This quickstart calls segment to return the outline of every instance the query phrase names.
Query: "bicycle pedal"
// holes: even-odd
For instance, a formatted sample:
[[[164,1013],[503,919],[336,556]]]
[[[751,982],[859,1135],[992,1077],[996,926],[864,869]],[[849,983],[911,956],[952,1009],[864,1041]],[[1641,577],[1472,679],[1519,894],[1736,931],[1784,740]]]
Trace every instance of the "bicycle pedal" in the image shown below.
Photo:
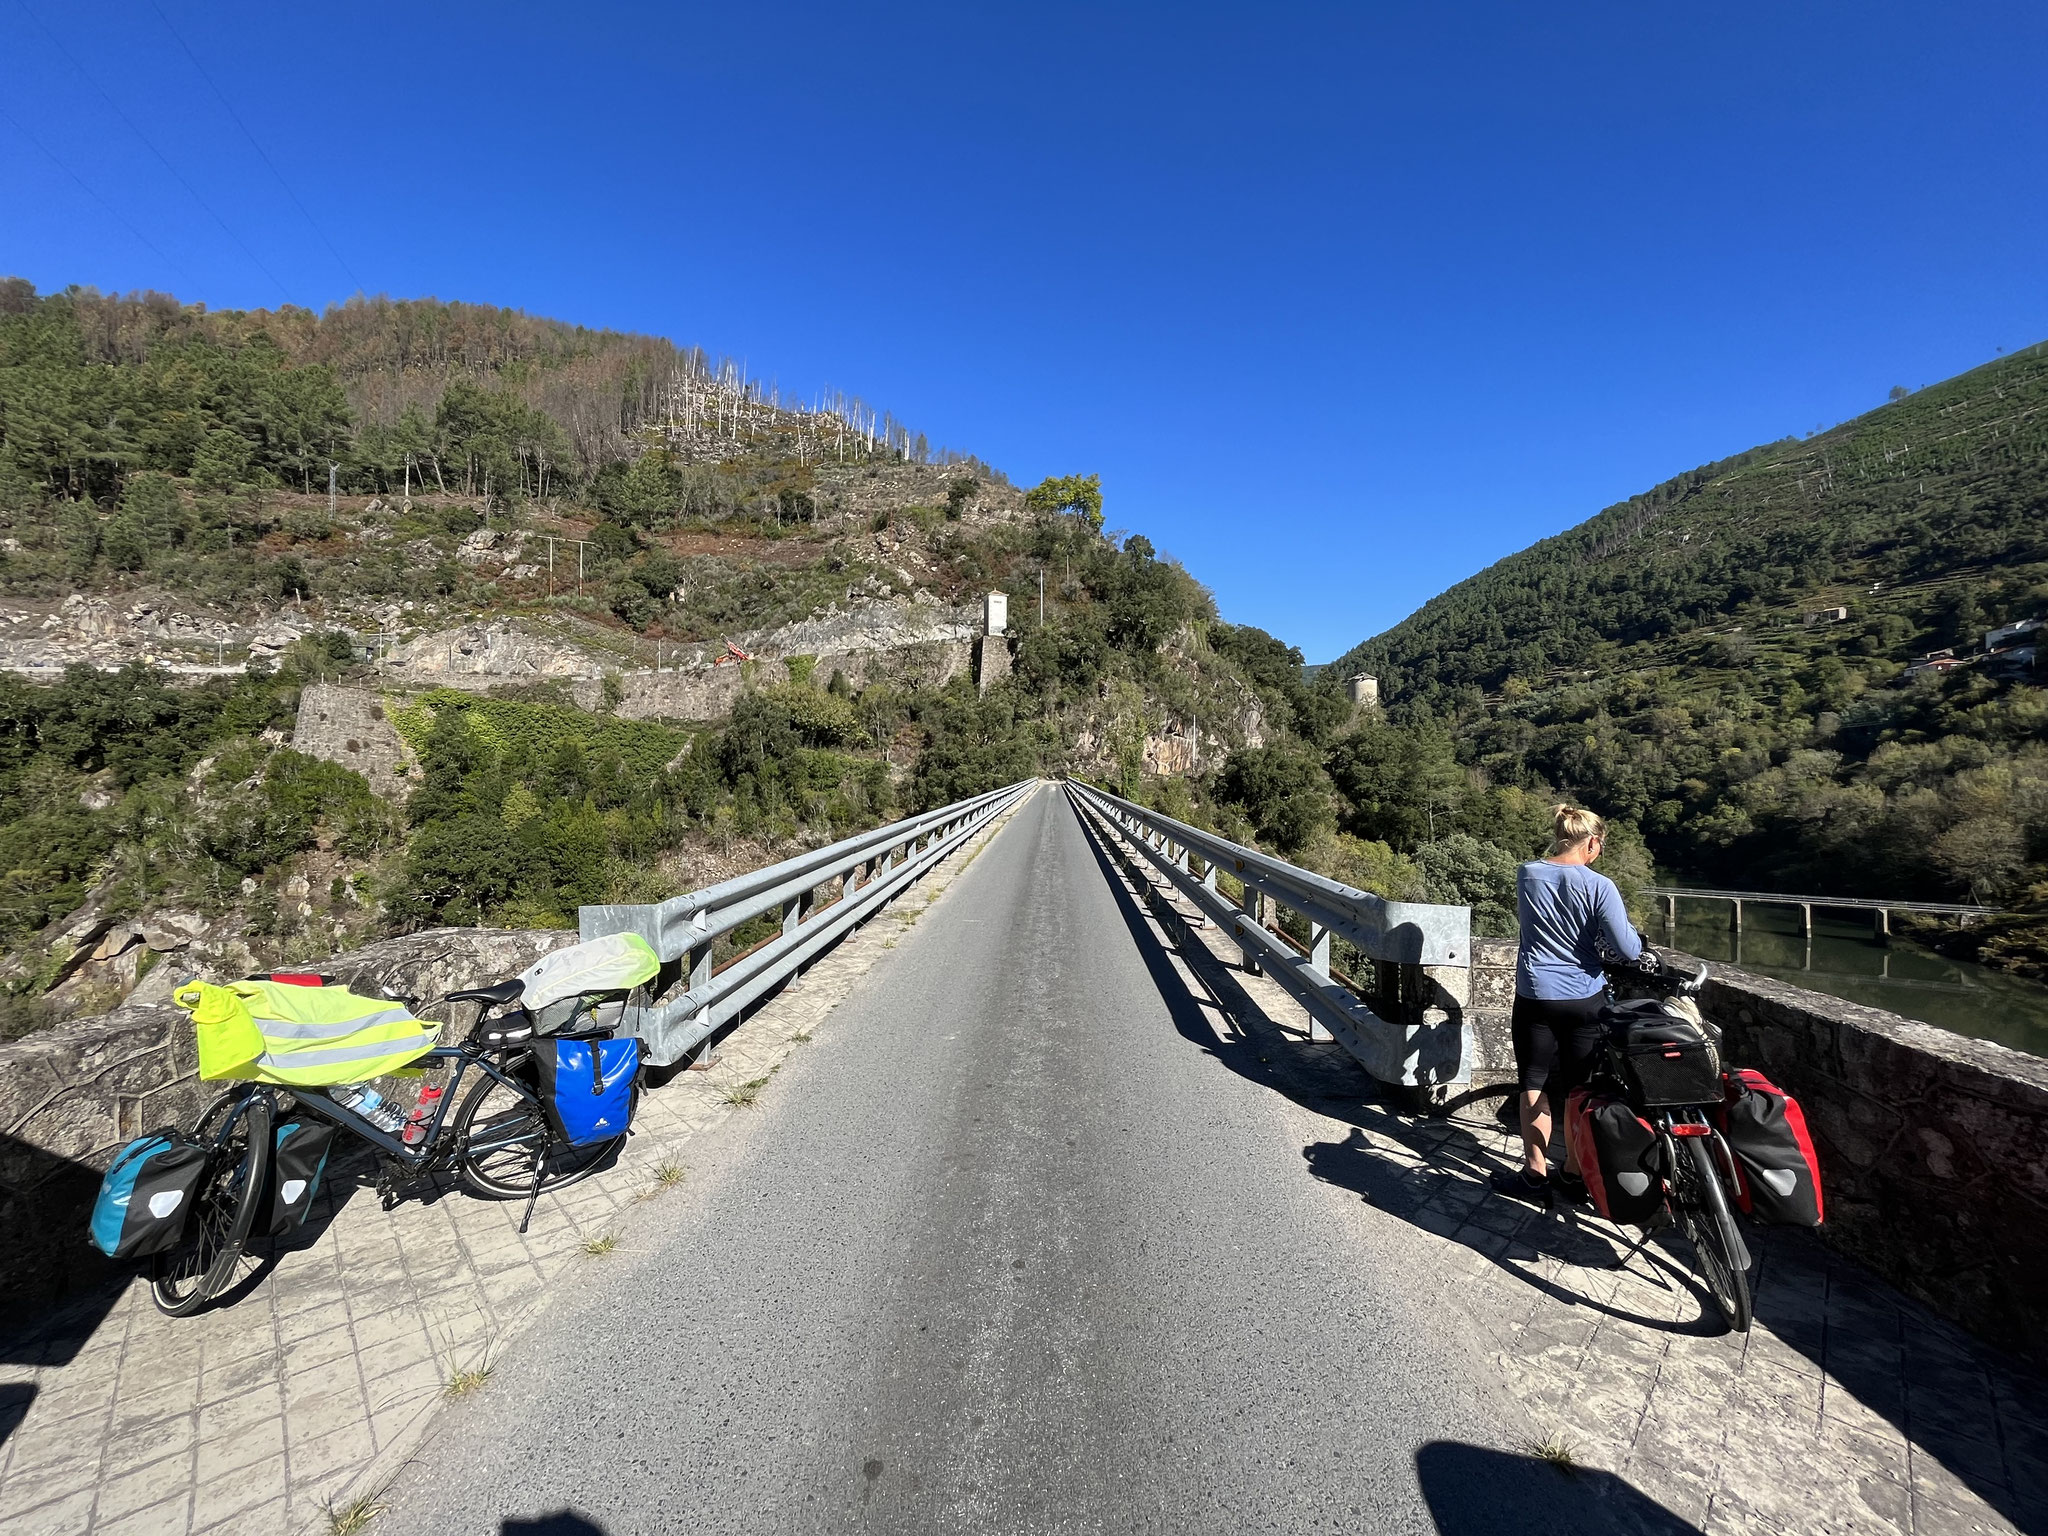
[[[419,1181],[419,1176],[409,1169],[387,1157],[380,1159],[375,1185],[375,1190],[382,1209],[388,1213],[404,1200],[408,1190]]]

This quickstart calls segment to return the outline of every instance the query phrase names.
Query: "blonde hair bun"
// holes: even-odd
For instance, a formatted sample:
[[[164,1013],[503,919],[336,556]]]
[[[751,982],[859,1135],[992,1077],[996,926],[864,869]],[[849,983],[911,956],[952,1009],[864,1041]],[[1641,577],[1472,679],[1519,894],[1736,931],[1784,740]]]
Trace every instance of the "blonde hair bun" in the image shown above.
[[[1553,855],[1561,854],[1593,838],[1606,839],[1606,825],[1602,817],[1586,809],[1561,803],[1553,805],[1553,842],[1551,851]]]

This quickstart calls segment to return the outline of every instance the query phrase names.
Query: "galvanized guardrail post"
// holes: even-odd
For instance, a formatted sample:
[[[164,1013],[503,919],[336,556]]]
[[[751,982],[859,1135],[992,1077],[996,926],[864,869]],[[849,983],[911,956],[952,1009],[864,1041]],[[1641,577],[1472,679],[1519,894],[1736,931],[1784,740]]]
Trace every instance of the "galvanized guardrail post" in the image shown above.
[[[638,1027],[647,1060],[659,1066],[680,1060],[751,1003],[792,976],[851,928],[877,911],[979,830],[1022,800],[1039,782],[1032,779],[880,827],[696,892],[655,904],[585,906],[579,912],[582,939],[629,931],[645,937],[663,963],[654,1002],[642,1012]],[[754,919],[771,915],[779,922],[779,933],[720,967],[713,964],[718,939]],[[817,892],[837,881],[840,896],[820,904]]]
[[[1165,900],[1161,886],[1175,890],[1234,939],[1249,973],[1266,973],[1305,1006],[1314,1034],[1318,1026],[1345,1046],[1377,1079],[1429,1093],[1470,1082],[1476,1054],[1473,1026],[1466,1019],[1470,982],[1470,908],[1460,906],[1391,902],[1164,816],[1076,779],[1066,781],[1069,798],[1106,847],[1153,893],[1152,909],[1176,927],[1186,919]],[[1332,940],[1341,936],[1374,964],[1370,997],[1362,995],[1332,967]],[[1285,933],[1273,909],[1293,911],[1307,922],[1308,942],[1302,946]],[[1245,889],[1243,906],[1230,901],[1218,887],[1219,872],[1231,874]],[[1191,854],[1205,865],[1200,879],[1191,872]]]

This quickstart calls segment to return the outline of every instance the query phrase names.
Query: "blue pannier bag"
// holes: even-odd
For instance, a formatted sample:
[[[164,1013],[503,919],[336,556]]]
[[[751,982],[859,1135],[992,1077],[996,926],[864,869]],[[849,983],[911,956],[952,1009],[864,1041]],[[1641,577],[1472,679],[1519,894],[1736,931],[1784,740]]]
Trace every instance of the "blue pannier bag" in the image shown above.
[[[116,1157],[103,1178],[90,1220],[90,1240],[107,1256],[118,1259],[144,1258],[175,1247],[183,1235],[186,1221],[209,1161],[204,1149],[184,1139],[175,1128],[163,1128],[126,1145]]]
[[[281,1237],[303,1224],[316,1196],[333,1141],[334,1127],[321,1122],[287,1122],[277,1128],[270,1170],[271,1198],[270,1235]]]
[[[640,1041],[635,1037],[617,1038],[553,1038],[536,1041],[534,1050],[539,1069],[541,1094],[561,1134],[574,1146],[612,1140],[628,1131],[632,1110],[632,1089],[640,1064]]]

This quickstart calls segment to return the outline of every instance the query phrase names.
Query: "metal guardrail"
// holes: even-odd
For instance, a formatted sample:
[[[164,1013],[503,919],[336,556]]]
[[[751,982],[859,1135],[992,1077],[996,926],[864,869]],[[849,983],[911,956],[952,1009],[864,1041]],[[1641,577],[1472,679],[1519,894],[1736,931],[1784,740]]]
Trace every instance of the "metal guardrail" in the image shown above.
[[[657,1066],[675,1063],[755,1000],[790,977],[855,925],[869,916],[1033,789],[1039,781],[1029,780],[881,827],[658,905],[590,905],[580,908],[580,937],[585,940],[618,932],[635,932],[647,940],[664,964],[655,984],[655,1002],[641,1014],[639,1032],[647,1059]],[[782,932],[714,971],[715,942],[752,919],[779,912]],[[820,904],[819,889],[836,881],[843,882],[837,899]]]
[[[1071,778],[1065,785],[1072,803],[1102,831],[1111,830],[1199,911],[1229,933],[1248,963],[1272,976],[1374,1076],[1384,1082],[1424,1088],[1470,1083],[1476,1052],[1475,1032],[1467,1018],[1469,975],[1471,959],[1470,909],[1462,906],[1391,902],[1165,816]],[[1371,1004],[1331,971],[1331,936],[1343,937],[1376,964]],[[1308,921],[1311,939],[1305,949],[1262,919],[1268,902],[1295,911]],[[1217,887],[1223,872],[1240,881],[1255,903],[1240,907]]]

